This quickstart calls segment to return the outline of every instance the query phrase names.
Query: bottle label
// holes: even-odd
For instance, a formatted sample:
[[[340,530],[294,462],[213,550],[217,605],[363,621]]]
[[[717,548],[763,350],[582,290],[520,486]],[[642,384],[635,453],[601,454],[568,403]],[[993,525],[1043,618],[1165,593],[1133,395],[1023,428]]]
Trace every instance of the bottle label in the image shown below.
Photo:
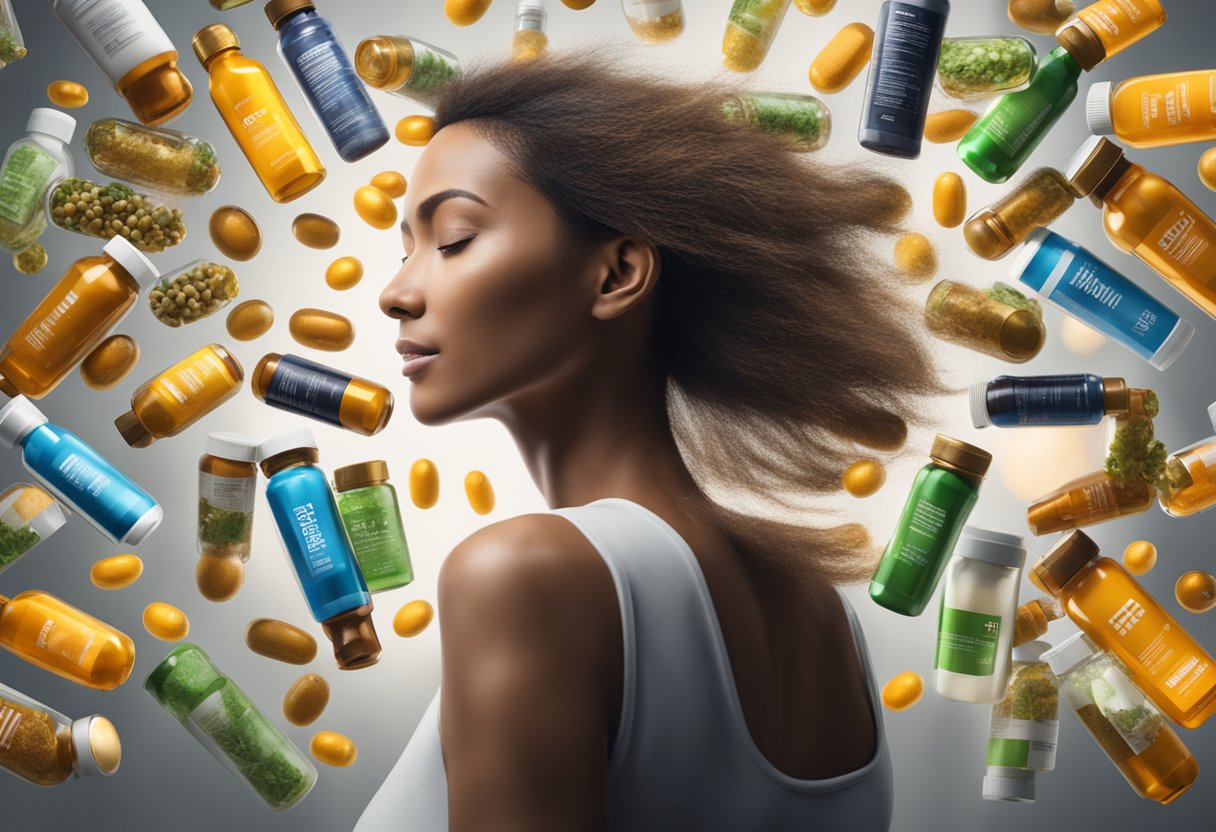
[[[150,391],[171,414],[179,425],[187,424],[223,400],[226,394],[235,391],[235,380],[225,362],[208,346],[188,357],[154,379]]]
[[[917,500],[912,509],[901,546],[894,553],[895,560],[920,569],[927,568],[934,564],[940,555],[939,537],[950,515],[946,509],[921,496]]]
[[[312,577],[315,578],[333,570],[335,566],[329,551],[329,544],[318,520],[316,506],[311,502],[291,507],[290,512],[296,526],[297,537],[301,545],[301,553]]]
[[[0,702],[0,751],[7,751],[10,747],[24,716],[20,712]]]
[[[55,343],[57,326],[66,319],[69,329],[74,320],[71,314],[75,305],[80,298],[76,291],[68,291],[59,302],[45,312],[41,319],[30,326],[24,340],[31,352],[35,354],[43,352]]]
[[[64,659],[70,666],[83,667],[88,657],[96,635],[92,628],[78,625],[71,622],[57,622],[53,619],[47,618],[39,630],[35,642],[35,647],[47,656]],[[60,662],[55,662],[55,666],[62,666]]]
[[[1059,728],[1059,720],[1034,720],[1018,719],[998,714],[995,708],[991,717],[985,765],[1046,771],[1054,768]]]
[[[1164,274],[1172,282],[1181,282],[1180,289],[1201,292],[1209,296],[1216,288],[1216,227],[1208,217],[1189,205],[1169,210],[1135,250],[1148,264]]]
[[[334,425],[341,426],[339,415],[343,396],[353,377],[299,357],[284,355],[279,360],[265,394],[265,401],[269,404],[287,410],[308,415]]]
[[[864,119],[866,128],[917,140],[921,137],[933,73],[935,72],[945,20],[943,15],[929,9],[892,1],[887,15],[883,18],[874,51],[874,64],[871,69],[867,99],[869,107]]]
[[[362,83],[355,73],[347,56],[333,40],[326,39],[295,56],[290,64],[318,118],[333,137],[362,127],[368,122],[377,121],[369,100],[363,92]]]
[[[53,6],[56,14],[98,67],[115,84],[140,63],[167,52],[175,52],[174,46],[142,0],[61,0]]]
[[[199,472],[199,498],[211,506],[222,510],[245,513],[251,513],[254,509],[256,489],[256,477],[225,477]]]
[[[1002,98],[982,120],[978,128],[1011,159],[1018,159],[1029,145],[1039,137],[1041,125],[1052,116],[1055,105],[1037,88],[1031,87],[1016,93],[1009,94]]]
[[[939,625],[934,666],[947,671],[974,676],[991,676],[994,670],[1001,625],[1001,616],[942,606]]]
[[[339,495],[339,510],[353,549],[365,578],[369,580],[401,572],[408,568],[408,550],[396,501],[390,497],[373,501],[371,495],[361,488],[355,494]]]
[[[11,151],[0,175],[0,219],[23,227],[33,218],[35,211],[41,211],[43,198],[58,165],[57,161],[43,149],[32,143],[26,143]]]
[[[1158,27],[1154,0],[1104,0],[1079,11],[1076,15],[1091,28],[1103,43],[1107,59]]]
[[[1101,416],[1101,405],[1091,400],[1087,378],[1083,375],[1063,375],[1057,376],[1015,378],[1011,380],[1014,406],[1018,425],[1062,425],[1085,424],[1096,421],[1093,416]]]

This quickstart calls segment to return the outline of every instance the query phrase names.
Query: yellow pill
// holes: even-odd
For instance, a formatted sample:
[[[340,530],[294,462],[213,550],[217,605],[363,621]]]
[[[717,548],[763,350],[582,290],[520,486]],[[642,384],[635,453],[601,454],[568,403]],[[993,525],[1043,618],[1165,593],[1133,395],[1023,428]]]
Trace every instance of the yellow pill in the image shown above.
[[[314,735],[310,743],[310,751],[316,760],[325,764],[336,767],[346,767],[352,765],[357,757],[357,749],[353,741],[344,735],[330,731],[321,731]]]
[[[246,301],[239,304],[230,311],[226,320],[226,327],[230,336],[239,341],[248,341],[256,339],[267,332],[274,323],[274,313],[272,307],[264,301],[255,299]]]
[[[302,244],[308,247],[316,249],[329,249],[336,245],[340,238],[340,228],[336,222],[329,218],[319,214],[311,213],[302,213],[293,220],[292,227],[293,236]]]
[[[926,119],[924,131],[924,137],[927,141],[940,144],[958,141],[967,133],[978,118],[978,113],[962,108],[947,110],[930,114]]]
[[[64,80],[58,80],[51,83],[47,89],[48,98],[56,105],[65,108],[76,108],[84,106],[89,101],[89,93],[85,86],[76,82]]]
[[[924,689],[924,680],[918,673],[908,671],[897,675],[890,679],[883,687],[882,698],[884,705],[889,709],[896,712],[905,710],[915,705],[923,695]]]
[[[396,613],[393,620],[393,628],[397,635],[406,638],[416,636],[423,632],[432,620],[435,613],[431,604],[423,600],[416,600],[403,605]]]
[[[353,325],[347,317],[329,311],[313,308],[305,308],[294,312],[289,321],[289,332],[296,341],[304,346],[327,351],[339,351],[347,349],[354,342],[355,334]]]
[[[121,382],[138,363],[140,356],[140,348],[134,339],[126,335],[113,335],[102,342],[84,359],[80,366],[80,374],[83,381],[90,388],[96,390],[106,390]]]
[[[569,8],[575,10],[582,10],[590,7],[596,0],[562,0],[563,4]]]
[[[920,279],[927,279],[936,273],[938,265],[936,252],[932,243],[923,235],[913,232],[901,235],[896,241],[894,257],[897,268],[909,276]]]
[[[957,173],[946,172],[939,175],[935,181],[933,192],[933,211],[936,222],[943,227],[952,228],[959,226],[966,218],[966,189],[964,181]]]
[[[1131,574],[1139,576],[1148,573],[1155,565],[1158,553],[1154,544],[1145,540],[1138,540],[1128,544],[1123,553],[1122,560],[1124,566]]]
[[[855,22],[844,26],[823,48],[811,63],[808,75],[811,85],[821,93],[836,93],[846,88],[870,61],[874,37],[874,31],[865,23]]]
[[[850,465],[844,472],[842,476],[842,487],[850,494],[855,497],[867,497],[877,492],[885,482],[885,468],[879,461],[872,459],[864,459]]]
[[[434,120],[430,116],[416,115],[411,115],[400,120],[395,127],[395,135],[398,141],[409,146],[425,146],[434,135]]]
[[[315,658],[317,650],[316,640],[310,634],[299,628],[280,620],[265,618],[253,620],[247,627],[245,638],[247,646],[254,652],[269,658],[288,663],[300,665],[309,663]]]
[[[107,590],[115,590],[124,588],[136,582],[142,574],[143,570],[142,560],[134,554],[123,554],[102,559],[95,562],[90,571],[90,581],[99,588]]]
[[[1212,190],[1216,190],[1216,147],[1212,147],[1205,151],[1200,158],[1198,165],[1198,170],[1199,176],[1204,185]]]
[[[227,205],[215,210],[210,217],[209,232],[212,242],[221,253],[233,260],[246,261],[253,258],[260,250],[262,243],[262,236],[259,226],[250,214],[237,206]]]
[[[1216,607],[1216,576],[1205,572],[1192,571],[1186,573],[1179,578],[1175,587],[1175,594],[1177,602],[1185,609],[1194,613],[1203,613]]]
[[[328,266],[325,276],[326,283],[335,290],[343,291],[352,288],[360,282],[364,275],[364,266],[358,258],[351,256],[347,256],[336,259]]]
[[[33,243],[24,249],[12,255],[12,261],[14,269],[21,274],[32,275],[40,273],[47,265],[49,258],[48,253],[44,246],[39,243]]]
[[[154,602],[146,607],[143,612],[143,624],[146,630],[153,636],[161,640],[172,642],[182,640],[189,632],[190,626],[186,615],[179,609],[169,604],[161,602]]]
[[[316,674],[307,674],[300,677],[294,682],[285,695],[282,708],[285,718],[294,725],[301,726],[309,725],[317,719],[327,706],[330,696],[330,689],[324,678]]]
[[[380,189],[394,199],[401,198],[407,190],[407,179],[401,174],[394,171],[384,171],[373,176],[369,184]]]
[[[422,458],[415,461],[412,465],[409,472],[409,489],[411,500],[417,508],[428,509],[435,505],[439,497],[439,476],[437,467],[430,459]]]
[[[1074,14],[1075,8],[1074,0],[1009,0],[1007,12],[1010,20],[1017,25],[1032,32],[1043,35],[1051,35]]]
[[[354,195],[354,206],[357,213],[366,223],[378,229],[388,229],[396,223],[397,217],[397,211],[396,206],[390,197],[383,191],[373,186],[367,185],[357,189]]]
[[[223,602],[235,596],[243,584],[245,577],[245,569],[241,559],[234,557],[202,556],[199,560],[195,570],[196,585],[201,595],[206,599],[213,602]]]
[[[470,505],[476,513],[484,516],[493,510],[495,503],[495,495],[491,484],[488,478],[483,472],[475,470],[467,474],[464,481],[466,495]]]
[[[821,16],[827,14],[835,7],[837,0],[795,0],[795,5],[801,12],[810,16]]]

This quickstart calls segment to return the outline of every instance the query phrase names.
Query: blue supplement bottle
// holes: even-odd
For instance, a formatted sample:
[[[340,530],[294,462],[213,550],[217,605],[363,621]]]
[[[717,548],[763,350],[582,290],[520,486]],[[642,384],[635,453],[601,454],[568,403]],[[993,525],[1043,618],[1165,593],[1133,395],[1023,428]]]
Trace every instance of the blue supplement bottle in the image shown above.
[[[1074,426],[1098,424],[1106,415],[1126,415],[1130,409],[1130,398],[1125,380],[1121,378],[1103,378],[1093,374],[1074,374],[1025,377],[1001,376],[991,381],[974,384],[969,389],[969,405],[974,427]]]
[[[388,129],[372,102],[330,23],[316,12],[315,4],[309,0],[270,0],[264,8],[271,25],[279,32],[278,52],[290,70],[314,114],[324,127],[341,158],[348,163],[363,158],[385,144],[389,138]]]
[[[1045,228],[1038,228],[1029,235],[1011,268],[1010,275],[1033,289],[1048,302],[1116,341],[1160,370],[1165,370],[1181,354],[1194,333],[1193,327],[1162,303],[1084,248]]]
[[[276,525],[313,617],[320,623],[333,645],[339,669],[354,669],[370,666],[378,661],[381,649],[371,616],[373,606],[370,593],[341,520],[336,500],[325,475],[316,464],[319,457],[316,442],[310,430],[301,428],[266,439],[258,447],[258,461],[268,481],[266,493]]]
[[[138,545],[159,525],[163,515],[162,507],[148,494],[77,436],[59,426],[49,423],[46,416],[24,396],[17,396],[0,409],[0,446],[7,448],[21,445],[24,466],[58,499],[114,543]]]

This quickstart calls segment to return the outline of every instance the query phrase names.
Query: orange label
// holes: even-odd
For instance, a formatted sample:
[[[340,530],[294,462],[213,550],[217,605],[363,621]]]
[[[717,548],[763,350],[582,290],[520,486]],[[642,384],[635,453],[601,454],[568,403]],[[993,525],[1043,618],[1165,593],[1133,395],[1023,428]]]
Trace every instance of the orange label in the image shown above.
[[[1105,47],[1107,59],[1157,28],[1165,13],[1158,0],[1102,0],[1076,13],[1077,17],[1086,23],[1097,35]]]
[[[1208,300],[1208,306],[1216,301],[1216,286],[1212,285],[1216,277],[1216,224],[1178,193],[1171,207],[1136,248],[1135,253],[1169,280],[1179,284],[1178,288],[1188,294],[1199,294]]]

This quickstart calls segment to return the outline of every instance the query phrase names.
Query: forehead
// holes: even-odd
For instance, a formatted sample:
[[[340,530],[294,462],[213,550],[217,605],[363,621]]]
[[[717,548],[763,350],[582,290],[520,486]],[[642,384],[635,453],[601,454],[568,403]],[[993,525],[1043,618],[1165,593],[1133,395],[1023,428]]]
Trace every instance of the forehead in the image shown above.
[[[405,205],[407,216],[411,216],[417,205],[433,193],[450,189],[460,189],[473,191],[489,201],[490,194],[521,182],[510,173],[512,164],[506,155],[474,126],[466,121],[443,127],[428,143],[413,171]]]

